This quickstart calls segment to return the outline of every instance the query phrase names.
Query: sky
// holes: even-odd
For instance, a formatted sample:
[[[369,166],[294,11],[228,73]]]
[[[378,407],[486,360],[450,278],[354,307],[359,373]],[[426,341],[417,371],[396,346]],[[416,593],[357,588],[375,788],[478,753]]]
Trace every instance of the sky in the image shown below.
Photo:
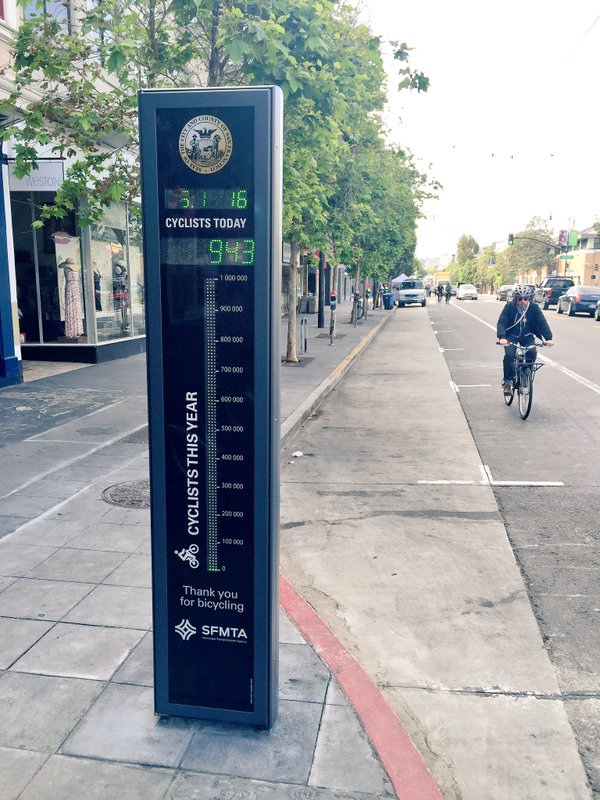
[[[600,80],[600,3],[596,0],[504,0],[500,4],[477,0],[413,0],[409,3],[392,0],[363,0],[363,18],[384,43],[391,41],[406,42],[411,49],[410,66],[425,73],[431,81],[427,93],[397,92],[397,63],[387,57],[389,102],[386,117],[392,142],[410,150],[420,171],[437,179],[444,187],[435,201],[426,201],[418,229],[417,257],[434,258],[455,253],[460,235],[471,234],[482,248],[494,242],[504,247],[508,234],[524,230],[533,217],[545,218],[556,235],[560,229],[584,229],[600,219],[600,104],[597,99]],[[386,44],[382,50],[389,56],[392,48]]]

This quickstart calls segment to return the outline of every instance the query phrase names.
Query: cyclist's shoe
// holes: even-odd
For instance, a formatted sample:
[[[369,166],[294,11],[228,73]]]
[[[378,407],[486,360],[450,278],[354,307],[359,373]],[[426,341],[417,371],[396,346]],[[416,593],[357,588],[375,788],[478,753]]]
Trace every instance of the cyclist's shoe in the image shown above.
[[[502,381],[503,393],[509,396],[513,394],[514,390],[514,383],[512,379],[506,379]]]

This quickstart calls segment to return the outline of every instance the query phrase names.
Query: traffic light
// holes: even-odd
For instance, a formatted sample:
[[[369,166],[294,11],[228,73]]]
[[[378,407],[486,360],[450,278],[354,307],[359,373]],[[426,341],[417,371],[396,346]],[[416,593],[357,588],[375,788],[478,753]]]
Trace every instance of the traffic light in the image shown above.
[[[511,233],[509,233],[508,236],[508,245],[512,246],[514,243],[514,235]]]

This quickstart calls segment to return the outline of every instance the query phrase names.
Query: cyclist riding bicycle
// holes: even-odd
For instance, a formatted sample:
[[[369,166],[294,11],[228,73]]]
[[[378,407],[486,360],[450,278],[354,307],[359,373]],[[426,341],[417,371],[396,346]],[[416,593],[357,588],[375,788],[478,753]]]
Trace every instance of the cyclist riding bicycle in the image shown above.
[[[452,287],[450,283],[447,283],[445,289],[445,300],[448,304],[452,295]]]
[[[505,394],[511,394],[513,389],[514,375],[514,362],[517,343],[526,346],[534,345],[534,336],[545,340],[546,345],[551,347],[554,343],[551,330],[542,311],[537,304],[532,302],[533,296],[533,290],[531,286],[518,284],[513,289],[513,300],[504,307],[497,322],[497,331],[498,343],[505,346],[503,365],[503,380],[502,384]],[[535,362],[537,355],[537,348],[528,351],[528,360]]]
[[[441,302],[444,292],[444,287],[442,283],[438,284],[436,292],[437,292],[438,302]]]

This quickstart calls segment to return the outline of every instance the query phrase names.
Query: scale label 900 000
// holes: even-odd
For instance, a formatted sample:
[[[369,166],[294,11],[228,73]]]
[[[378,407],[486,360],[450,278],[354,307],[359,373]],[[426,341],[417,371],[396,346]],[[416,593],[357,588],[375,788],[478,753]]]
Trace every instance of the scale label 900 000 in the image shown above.
[[[149,366],[156,705],[158,712],[271,725],[275,715],[276,689],[272,687],[276,626],[276,542],[278,423],[276,306],[278,290],[279,220],[279,155],[280,101],[278,89],[142,92],[140,97]]]

